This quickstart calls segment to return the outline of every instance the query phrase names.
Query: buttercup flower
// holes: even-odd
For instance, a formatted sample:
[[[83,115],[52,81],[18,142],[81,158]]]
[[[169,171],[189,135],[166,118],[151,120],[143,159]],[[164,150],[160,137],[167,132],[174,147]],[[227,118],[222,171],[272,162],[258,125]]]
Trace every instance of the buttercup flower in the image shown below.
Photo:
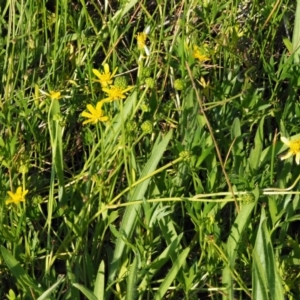
[[[105,64],[104,67],[104,72],[99,72],[98,70],[94,69],[92,69],[92,71],[94,74],[94,75],[98,77],[98,79],[94,79],[95,82],[99,82],[101,84],[102,88],[106,88],[107,87],[113,83],[113,80],[112,80],[117,71],[117,69],[116,67],[112,74],[110,71],[110,69],[108,64]]]
[[[61,97],[61,92],[59,91],[49,91],[49,93],[42,90],[39,91],[44,95],[48,96],[49,97],[53,100],[59,100]]]
[[[15,203],[13,204],[18,204],[25,201],[25,197],[28,192],[28,190],[22,191],[22,187],[18,187],[16,193],[10,192],[12,191],[7,192],[10,197],[7,201],[6,199],[6,204]]]
[[[57,91],[59,92],[54,91],[50,91],[49,94],[50,94],[50,98],[53,100],[59,100],[61,97],[61,92]]]
[[[150,26],[147,26],[145,30],[142,32],[137,33],[136,37],[137,41],[137,46],[139,50],[145,50],[146,55],[148,56],[150,55],[150,51],[146,45],[147,36],[150,30]]]
[[[125,93],[129,91],[134,87],[132,86],[128,86],[127,88],[123,89],[119,87],[113,85],[109,87],[111,88],[103,88],[102,90],[108,94],[108,95],[109,96],[101,101],[107,102],[111,102],[115,100],[125,99],[126,97]]]
[[[104,112],[102,109],[103,101],[99,101],[96,105],[96,107],[94,107],[90,104],[87,105],[87,109],[89,112],[86,111],[82,112],[82,116],[88,118],[87,120],[83,122],[83,125],[86,124],[90,123],[95,124],[100,121],[100,122],[104,122],[108,121],[108,117],[106,116],[104,116]]]
[[[210,58],[208,54],[208,51],[206,45],[202,47],[198,47],[197,45],[194,45],[193,48],[192,56],[197,59],[201,62],[204,62],[210,60]]]
[[[283,157],[282,155],[281,160],[287,159],[288,158],[294,155],[297,157],[295,159],[297,164],[299,165],[300,161],[300,139],[295,140],[291,141],[290,141],[285,137],[281,137],[281,141],[290,148],[287,153]]]

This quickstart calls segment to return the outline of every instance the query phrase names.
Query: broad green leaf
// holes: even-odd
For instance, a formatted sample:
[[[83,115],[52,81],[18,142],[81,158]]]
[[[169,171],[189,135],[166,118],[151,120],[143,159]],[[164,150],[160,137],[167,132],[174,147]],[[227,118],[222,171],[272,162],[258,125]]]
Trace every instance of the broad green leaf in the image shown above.
[[[129,272],[127,280],[127,285],[126,296],[125,300],[132,300],[136,299],[137,295],[137,291],[136,284],[137,280],[138,262],[138,255],[135,255],[133,262],[130,267],[129,270]]]
[[[239,118],[235,118],[232,125],[231,132],[231,136],[232,140],[240,136],[241,136],[242,132],[241,131],[241,125],[240,120]],[[239,143],[235,145],[237,146],[241,149],[243,148],[243,144],[242,141],[239,141]]]
[[[92,291],[91,291],[84,286],[80,284],[76,283],[73,283],[72,285],[79,290],[86,296],[88,300],[98,300],[97,298]]]
[[[154,296],[154,300],[159,300],[164,299],[164,297],[166,293],[170,287],[175,278],[185,262],[188,255],[190,251],[189,247],[182,251],[175,262],[174,262],[172,267],[166,276],[155,295]]]
[[[253,258],[252,279],[252,288],[253,290],[252,295],[253,299],[269,300],[267,281],[265,271],[261,263],[260,259],[260,255],[258,254],[256,249],[254,249],[252,254]]]
[[[226,288],[227,288],[226,293],[223,297],[223,299],[234,299],[233,281],[231,271],[235,269],[235,261],[237,256],[239,244],[244,232],[247,228],[255,203],[250,203],[243,206],[240,212],[237,216],[235,221],[231,228],[230,234],[228,238],[227,245],[227,251],[228,263],[229,265],[224,268],[223,271],[222,281]]]
[[[156,145],[154,147],[150,158],[144,168],[141,174],[140,178],[143,178],[151,174],[156,168],[172,136],[172,131],[170,131],[163,139],[161,142],[156,141]],[[129,240],[131,237],[137,221],[137,217],[141,204],[133,205],[127,207],[123,217],[122,224],[120,230]],[[122,256],[125,250],[125,243],[123,239],[119,238],[117,240],[112,262],[110,266],[109,275],[109,283],[113,282],[115,276],[119,269],[121,262]],[[135,187],[131,197],[128,201],[132,202],[133,201],[143,199],[144,195],[146,191],[150,181],[150,177],[145,180]]]
[[[253,280],[253,293],[257,298],[254,299],[264,299],[281,300],[285,299],[283,287],[277,268],[271,239],[271,234],[267,227],[266,217],[264,208],[262,207],[260,223],[255,243],[254,251],[254,255]],[[268,291],[268,298],[261,298],[266,296],[266,291]]]
[[[104,260],[102,260],[99,266],[98,271],[95,282],[94,293],[98,300],[104,300],[105,286],[105,264]]]

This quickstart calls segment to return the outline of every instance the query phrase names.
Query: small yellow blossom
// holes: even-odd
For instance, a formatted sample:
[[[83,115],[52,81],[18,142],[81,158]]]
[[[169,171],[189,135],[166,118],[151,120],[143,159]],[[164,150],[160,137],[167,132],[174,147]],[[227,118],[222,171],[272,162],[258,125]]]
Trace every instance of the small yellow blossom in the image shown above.
[[[288,158],[294,155],[296,156],[295,160],[298,165],[300,164],[300,139],[295,140],[291,141],[290,141],[285,137],[281,137],[281,141],[290,148],[287,153],[283,157],[282,155],[281,160],[287,159]]]
[[[49,94],[50,94],[50,98],[53,100],[59,100],[61,97],[61,92],[57,91],[59,92],[54,91],[50,91]]]
[[[145,50],[146,55],[148,56],[150,55],[150,51],[146,45],[147,36],[150,30],[150,26],[146,26],[148,27],[142,32],[137,33],[136,37],[137,41],[137,46],[139,50]]]
[[[107,102],[111,102],[115,100],[125,99],[126,97],[125,93],[129,91],[134,87],[132,86],[128,86],[127,88],[123,89],[119,87],[113,85],[109,87],[111,88],[103,88],[102,90],[108,94],[108,95],[109,96],[101,101]]]
[[[6,199],[6,204],[15,203],[13,204],[18,204],[25,201],[25,197],[28,192],[28,190],[22,191],[22,187],[18,187],[16,193],[10,192],[12,191],[7,192],[10,197],[7,201]]]
[[[39,91],[44,95],[48,96],[49,97],[53,100],[59,100],[62,96],[61,97],[61,92],[59,91],[49,91],[49,93],[42,90]]]
[[[103,102],[104,101],[99,101],[96,105],[96,107],[94,107],[90,104],[87,105],[87,109],[89,112],[86,111],[82,112],[82,116],[88,118],[87,120],[83,122],[83,124],[87,124],[90,123],[95,124],[100,121],[100,122],[104,122],[108,121],[108,117],[106,116],[104,116],[104,111],[102,110]]]
[[[210,59],[209,55],[208,54],[208,50],[206,45],[202,46],[204,47],[199,47],[196,45],[194,45],[193,48],[192,56],[197,59],[201,62],[209,61]]]
[[[139,50],[143,50],[146,45],[147,36],[145,32],[141,32],[137,33],[136,37],[137,41],[137,45]]]
[[[94,69],[92,69],[94,75],[98,77],[98,79],[94,79],[95,82],[99,82],[101,84],[102,88],[106,88],[107,87],[113,83],[113,80],[112,80],[115,75],[117,71],[117,69],[116,67],[112,74],[110,71],[110,69],[108,64],[104,64],[104,72],[99,72],[98,70]]]

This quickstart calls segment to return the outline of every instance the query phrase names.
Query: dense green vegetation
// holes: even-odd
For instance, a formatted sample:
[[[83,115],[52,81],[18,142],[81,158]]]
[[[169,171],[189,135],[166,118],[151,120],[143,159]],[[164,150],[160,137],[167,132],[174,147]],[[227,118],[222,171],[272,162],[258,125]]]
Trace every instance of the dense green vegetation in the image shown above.
[[[126,1],[8,0],[0,3],[0,77],[0,159],[1,206],[0,231],[0,299],[127,299],[187,299],[298,299],[300,293],[299,198],[300,123],[299,82],[300,1],[270,0]]]

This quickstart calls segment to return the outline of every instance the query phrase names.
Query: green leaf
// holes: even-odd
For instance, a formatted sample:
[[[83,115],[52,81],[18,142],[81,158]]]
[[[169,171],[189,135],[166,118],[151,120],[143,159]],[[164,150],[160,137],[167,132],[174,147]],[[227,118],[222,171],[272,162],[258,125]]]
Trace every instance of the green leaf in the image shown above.
[[[264,299],[281,300],[285,299],[283,284],[279,275],[278,272],[271,239],[271,234],[267,227],[266,217],[264,208],[262,207],[260,223],[255,243],[254,251],[253,272],[253,291],[254,299]],[[268,297],[266,295],[268,290]]]
[[[287,38],[283,38],[283,42],[287,49],[289,53],[292,53],[293,47],[292,42]]]
[[[172,240],[171,244],[165,248],[165,249],[151,264],[147,272],[147,276],[145,276],[139,286],[138,290],[143,291],[147,290],[147,281],[150,281],[153,276],[160,270],[161,270],[164,265],[170,260],[170,257],[174,257],[178,252],[178,247],[180,246],[180,242],[182,238],[183,234],[179,234],[176,238]]]
[[[37,300],[48,300],[50,295],[52,294],[59,285],[64,279],[64,278],[62,275],[57,281],[56,283],[55,283],[49,288],[39,297],[38,298]]]
[[[223,299],[234,299],[233,281],[231,273],[231,270],[234,270],[235,266],[235,261],[237,256],[239,244],[244,232],[247,228],[255,203],[251,203],[243,206],[234,223],[231,228],[230,234],[228,238],[227,245],[227,250],[228,264],[230,264],[223,269],[222,283],[226,286],[227,290],[227,296],[224,296]]]
[[[27,274],[25,270],[22,268],[20,264],[11,254],[5,247],[1,246],[1,253],[5,262],[7,265],[9,269],[18,282],[23,288],[27,293],[28,295],[32,295],[32,290],[38,294],[42,294],[43,290],[39,287],[37,282]]]
[[[300,37],[300,0],[297,0],[297,4],[295,16],[295,20],[293,33],[293,37],[292,41],[293,45],[294,59],[295,63],[299,63],[300,59],[300,49],[299,45]]]
[[[57,176],[59,188],[61,189],[60,197],[59,200],[61,200],[62,195],[62,191],[64,187],[64,181],[63,158],[63,145],[62,138],[64,129],[61,125],[61,121],[57,118],[61,117],[60,105],[58,100],[52,100],[51,106],[51,110],[49,112],[49,118],[48,123],[50,136],[51,140],[52,156],[52,162]]]
[[[104,260],[102,260],[99,266],[96,279],[95,282],[94,293],[98,300],[104,300],[105,286],[105,276],[104,278],[105,272],[105,264]]]
[[[254,149],[252,149],[250,155],[249,160],[249,164],[252,170],[256,170],[258,168],[261,155],[263,146],[264,130],[264,122],[265,118],[264,116],[261,120],[255,136],[254,143]]]
[[[79,290],[86,296],[88,300],[98,300],[96,296],[95,296],[93,292],[92,292],[88,289],[82,285],[77,283],[73,283],[72,285]]]
[[[143,178],[151,174],[156,168],[172,136],[172,131],[170,131],[163,139],[160,143],[157,142],[153,149],[151,156],[144,168],[141,174],[140,178]],[[131,238],[134,229],[137,221],[137,217],[141,204],[133,205],[127,207],[123,217],[121,226],[120,231],[124,235],[129,239]],[[109,283],[113,282],[115,276],[119,269],[121,262],[122,255],[125,253],[125,243],[122,238],[118,238],[117,240],[112,262],[110,266],[109,275]],[[145,193],[150,182],[150,177],[145,180],[135,187],[131,197],[128,201],[133,201],[143,199]]]
[[[190,251],[189,247],[182,251],[175,262],[174,262],[173,266],[166,276],[154,297],[154,300],[159,300],[164,299],[164,296],[170,287],[172,283],[176,277],[179,271],[182,267],[185,262],[188,255]]]
[[[126,296],[125,300],[132,300],[136,299],[137,294],[137,290],[136,285],[137,280],[138,262],[138,257],[140,257],[136,254],[134,258],[133,262],[130,267],[127,282],[127,287]]]
[[[252,282],[253,293],[252,294],[253,299],[256,299],[269,300],[267,281],[265,274],[265,271],[261,263],[260,259],[260,255],[258,254],[256,249],[254,249],[252,254],[253,258]]]

